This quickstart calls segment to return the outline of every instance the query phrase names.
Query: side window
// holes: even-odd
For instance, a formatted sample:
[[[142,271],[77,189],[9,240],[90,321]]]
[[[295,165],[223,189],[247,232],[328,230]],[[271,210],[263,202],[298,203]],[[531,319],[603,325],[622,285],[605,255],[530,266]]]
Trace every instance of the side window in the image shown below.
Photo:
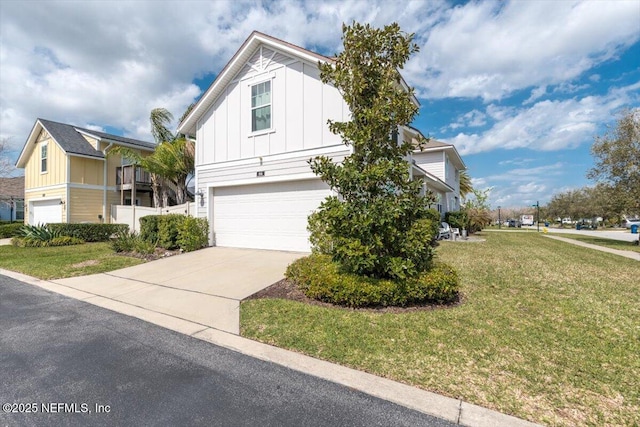
[[[255,132],[271,128],[271,81],[266,81],[261,83],[251,86],[251,108],[252,132]]]
[[[48,144],[42,144],[41,147],[41,173],[46,173],[48,170]]]

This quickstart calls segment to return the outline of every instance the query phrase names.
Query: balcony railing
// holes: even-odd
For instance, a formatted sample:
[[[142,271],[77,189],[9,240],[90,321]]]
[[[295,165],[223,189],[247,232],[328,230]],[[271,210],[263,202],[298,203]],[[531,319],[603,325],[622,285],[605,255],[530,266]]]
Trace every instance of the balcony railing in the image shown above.
[[[124,186],[130,185],[134,182],[132,180],[134,173],[134,167],[135,169],[135,185],[151,185],[151,177],[150,173],[138,166],[130,165],[126,166],[118,167],[116,169],[116,185],[126,185]]]

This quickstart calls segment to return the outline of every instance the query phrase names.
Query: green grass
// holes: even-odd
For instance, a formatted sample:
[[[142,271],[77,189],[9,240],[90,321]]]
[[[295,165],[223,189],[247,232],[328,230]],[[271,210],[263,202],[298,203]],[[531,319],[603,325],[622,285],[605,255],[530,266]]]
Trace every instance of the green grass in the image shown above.
[[[79,245],[58,247],[28,248],[21,248],[10,246],[0,246],[0,268],[18,272],[42,279],[53,279],[71,277],[106,272],[139,264],[145,261],[135,258],[116,255],[107,243],[87,243]]]
[[[640,252],[640,246],[635,245],[631,242],[620,241],[618,240],[595,237],[587,236],[583,236],[572,234],[567,233],[560,236],[562,237],[572,239],[587,243],[605,247],[620,250],[625,250],[629,251]]]
[[[472,243],[445,242],[436,250],[441,260],[458,267],[462,282],[463,303],[456,307],[396,314],[322,307],[286,300],[248,300],[241,304],[241,335],[369,372],[536,422],[553,425],[638,425],[640,421],[640,298],[639,262],[633,260],[576,246],[530,233],[485,233],[486,242]]]

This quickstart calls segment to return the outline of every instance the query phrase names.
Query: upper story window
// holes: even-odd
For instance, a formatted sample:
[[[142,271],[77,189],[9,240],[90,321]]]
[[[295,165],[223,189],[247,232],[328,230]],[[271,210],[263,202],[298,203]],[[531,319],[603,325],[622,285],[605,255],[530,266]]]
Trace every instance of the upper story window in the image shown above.
[[[41,147],[41,173],[46,173],[48,170],[48,144],[42,144]]]
[[[269,129],[271,128],[271,81],[267,81],[251,86],[251,109],[252,131],[253,132]]]

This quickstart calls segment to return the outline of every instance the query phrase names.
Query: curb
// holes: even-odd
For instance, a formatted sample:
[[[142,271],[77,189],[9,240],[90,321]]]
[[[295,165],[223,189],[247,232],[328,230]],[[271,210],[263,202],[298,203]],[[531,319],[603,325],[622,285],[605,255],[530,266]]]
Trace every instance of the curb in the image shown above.
[[[348,387],[375,397],[430,415],[461,425],[477,427],[533,427],[537,424],[449,397],[444,396],[374,375],[252,340],[207,326],[138,307],[48,281],[35,278],[16,272],[0,269],[0,274],[32,285],[151,323],[234,351]]]

